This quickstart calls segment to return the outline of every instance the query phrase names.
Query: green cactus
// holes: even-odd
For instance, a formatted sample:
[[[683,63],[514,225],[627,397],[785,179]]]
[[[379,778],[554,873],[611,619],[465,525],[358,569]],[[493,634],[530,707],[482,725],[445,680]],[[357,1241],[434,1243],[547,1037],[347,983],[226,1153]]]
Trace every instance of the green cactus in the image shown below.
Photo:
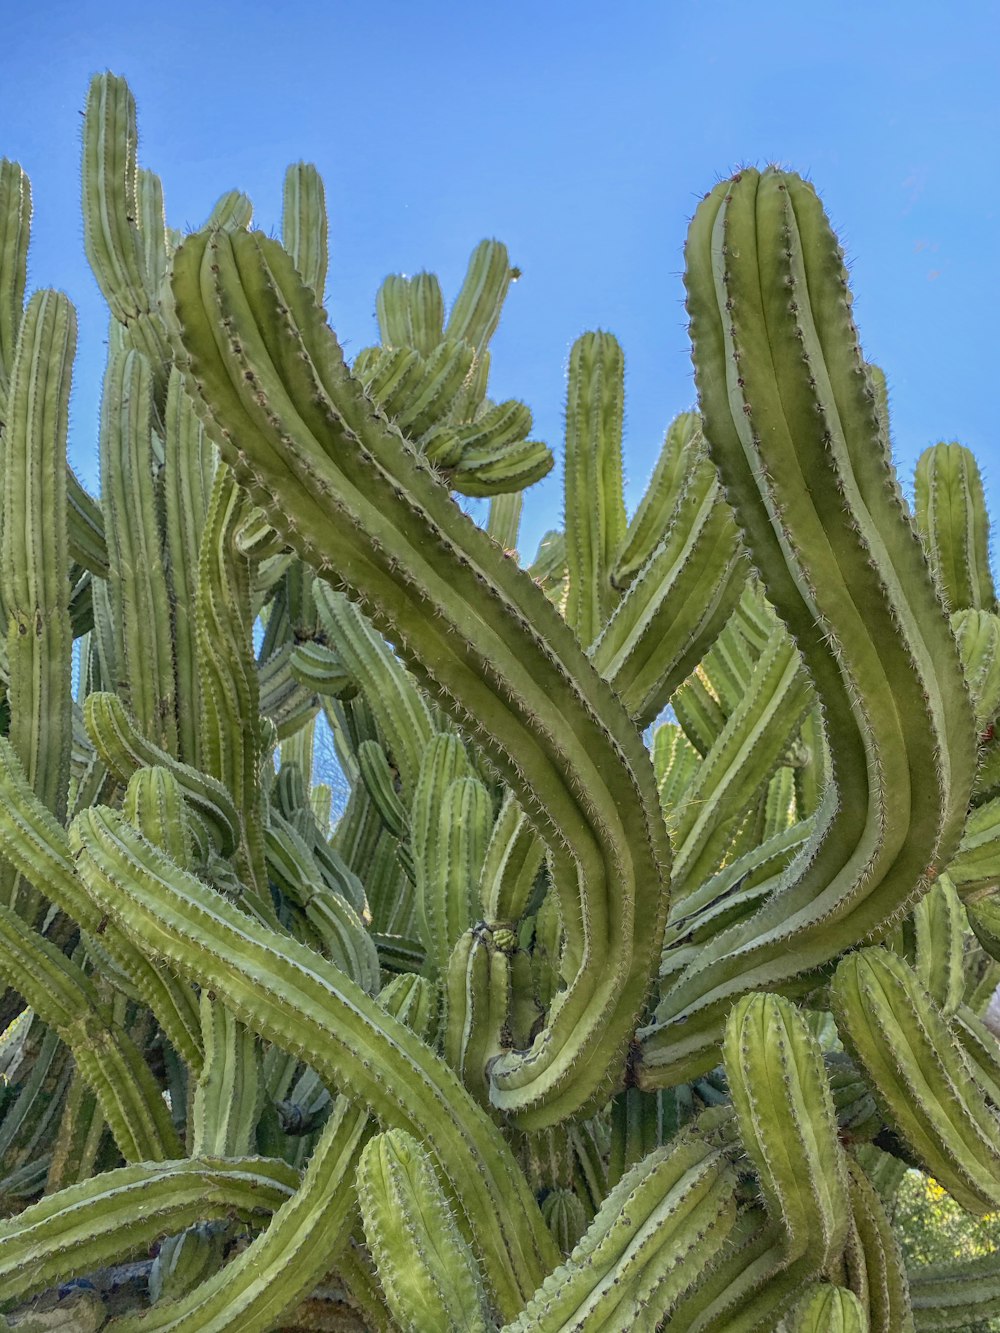
[[[0,599],[8,621],[0,664],[0,1308],[18,1326],[99,1327],[109,1312],[96,1274],[156,1244],[109,1326],[127,1333],[299,1328],[581,1330],[906,1330],[957,1327],[1000,1310],[996,1257],[907,1271],[890,1217],[903,1172],[924,1169],[973,1214],[1000,1208],[1000,1046],[983,1016],[1000,975],[1000,690],[986,512],[975,460],[959,445],[937,445],[920,460],[912,520],[894,478],[884,375],[860,356],[839,248],[811,186],[777,169],[742,172],[707,195],[690,228],[687,279],[699,407],[673,420],[646,491],[629,520],[622,479],[624,350],[608,332],[583,333],[568,363],[564,529],[546,534],[532,563],[516,555],[523,490],[554,466],[524,403],[489,398],[490,342],[516,271],[500,241],[477,246],[450,312],[434,275],[386,278],[375,299],[381,341],[346,364],[326,320],[328,205],[316,168],[298,162],[285,176],[281,244],[252,231],[249,199],[223,194],[204,228],[185,238],[167,227],[159,179],[138,165],[135,105],[125,81],[107,73],[92,81],[83,134],[84,244],[112,316],[101,416],[101,495],[90,497],[65,462],[75,316],[65,296],[24,293],[31,187],[18,165],[0,161]],[[312,772],[320,728],[330,730],[349,794],[338,814]],[[455,494],[490,498],[480,525],[455,503]],[[57,1289],[81,1278],[86,1299]]]

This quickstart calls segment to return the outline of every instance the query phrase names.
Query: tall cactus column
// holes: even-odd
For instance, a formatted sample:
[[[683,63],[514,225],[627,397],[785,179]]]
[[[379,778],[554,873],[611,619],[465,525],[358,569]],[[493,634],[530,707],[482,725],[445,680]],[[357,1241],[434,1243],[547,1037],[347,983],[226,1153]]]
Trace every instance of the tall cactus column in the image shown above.
[[[833,772],[814,835],[760,913],[716,937],[663,997],[655,1025],[643,1033],[643,1077],[652,1084],[670,1083],[713,1064],[724,1014],[739,993],[783,985],[879,932],[903,914],[952,856],[961,834],[975,766],[974,725],[955,642],[893,474],[872,386],[858,344],[841,250],[812,187],[795,176],[773,169],[741,173],[706,196],[692,224],[687,247],[688,309],[706,438],[770,599],[797,641],[822,702]]]

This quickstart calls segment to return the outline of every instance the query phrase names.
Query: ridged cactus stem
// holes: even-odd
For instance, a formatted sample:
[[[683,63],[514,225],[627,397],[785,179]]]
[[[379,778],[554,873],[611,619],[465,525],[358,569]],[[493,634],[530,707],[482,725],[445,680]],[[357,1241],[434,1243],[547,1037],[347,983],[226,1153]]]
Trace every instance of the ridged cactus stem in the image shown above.
[[[226,456],[277,525],[322,574],[344,582],[441,704],[474,735],[501,770],[550,847],[567,925],[567,983],[530,1051],[502,1056],[492,1068],[492,1099],[526,1125],[548,1123],[602,1101],[623,1076],[627,1048],[657,951],[666,904],[662,870],[668,853],[649,758],[632,723],[539,589],[456,507],[442,486],[377,414],[347,371],[335,340],[281,248],[257,234],[191,236],[174,257],[173,287],[192,391],[198,393]]]
[[[419,1135],[432,1149],[460,1203],[500,1308],[515,1314],[556,1259],[554,1245],[534,1201],[500,1133],[443,1061],[340,971],[310,949],[255,922],[178,867],[143,840],[114,812],[94,807],[78,816],[71,830],[87,890],[130,934],[193,980],[212,988],[249,1027],[302,1058],[328,1082],[349,1089],[385,1123]]]
[[[0,594],[7,618],[8,698],[11,715],[9,739],[37,796],[59,821],[65,818],[69,779],[71,736],[71,629],[69,609],[69,562],[66,524],[52,518],[66,513],[66,447],[71,374],[76,341],[76,314],[67,297],[55,292],[38,292],[29,303],[18,335],[10,381],[10,417],[3,434],[3,528],[0,546]],[[0,880],[1,898],[31,922],[43,905],[39,889],[20,878],[5,864]]]
[[[881,930],[903,913],[956,848],[968,803],[975,761],[973,722],[954,641],[891,469],[871,387],[857,341],[841,252],[813,189],[795,176],[771,169],[745,172],[715,189],[700,206],[689,234],[687,284],[696,371],[707,440],[772,602],[798,643],[824,709],[833,775],[812,841],[759,914],[715,938],[662,1000],[657,1025],[644,1031],[643,1080],[668,1083],[711,1064],[724,1012],[740,992],[785,983]]]

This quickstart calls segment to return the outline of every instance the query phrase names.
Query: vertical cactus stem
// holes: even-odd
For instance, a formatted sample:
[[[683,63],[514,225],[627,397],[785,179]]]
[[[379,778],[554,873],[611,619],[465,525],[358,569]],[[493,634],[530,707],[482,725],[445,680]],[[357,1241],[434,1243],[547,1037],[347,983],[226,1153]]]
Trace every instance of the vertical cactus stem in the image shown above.
[[[0,161],[0,426],[6,420],[8,393],[17,337],[23,313],[26,278],[26,268],[31,216],[31,198],[30,181],[20,165],[3,157]]]
[[[989,557],[990,526],[978,464],[970,451],[958,443],[939,443],[923,452],[917,462],[915,478],[915,519],[942,597],[952,612],[968,609],[996,611],[997,604]]]
[[[284,181],[282,231],[282,241],[303,280],[313,291],[319,305],[323,304],[328,261],[328,230],[325,194],[321,177],[313,164],[299,162],[288,167]]]
[[[590,645],[606,622],[618,598],[611,580],[614,559],[625,536],[626,520],[624,504],[621,451],[624,404],[624,357],[615,337],[600,331],[582,335],[574,344],[570,357],[566,420],[565,482],[566,534],[569,585],[565,616],[583,645]]]
[[[798,643],[824,709],[832,774],[813,838],[760,913],[714,938],[662,1000],[655,1024],[643,1031],[643,1079],[670,1081],[711,1064],[725,1010],[742,991],[781,984],[879,932],[902,914],[954,852],[964,820],[975,766],[973,722],[955,645],[893,473],[850,313],[850,297],[841,253],[813,189],[794,176],[771,169],[762,174],[750,170],[716,188],[699,207],[689,234],[687,285],[695,364],[707,440],[770,600]]]
[[[600,1103],[624,1077],[629,1045],[659,947],[666,906],[663,872],[669,852],[648,755],[631,721],[540,590],[454,504],[446,490],[379,415],[346,370],[336,341],[281,248],[259,235],[213,233],[189,238],[174,257],[173,288],[190,384],[215,423],[224,452],[259,502],[306,559],[343,582],[438,702],[484,747],[551,848],[568,943],[566,984],[529,1051],[503,1054],[491,1068],[493,1101],[525,1124],[544,1124]]]
[[[148,356],[156,385],[158,407],[162,407],[169,353],[159,309],[156,269],[149,271],[141,225],[150,218],[140,210],[140,195],[135,101],[125,80],[109,73],[94,75],[89,88],[83,128],[82,198],[85,248],[90,266],[115,319],[132,334],[135,346]]]
[[[463,285],[450,312],[444,334],[451,340],[464,340],[474,347],[481,357],[498,324],[503,303],[511,281],[518,276],[517,270],[511,268],[506,247],[496,240],[484,240],[477,247],[470,259]]]
[[[8,699],[11,715],[9,739],[37,796],[59,821],[65,818],[70,773],[71,727],[71,645],[69,563],[66,516],[66,447],[70,386],[76,339],[76,313],[65,295],[40,291],[29,302],[18,338],[10,382],[9,416],[4,432],[3,500],[4,523],[0,540],[0,597],[7,615]],[[38,890],[15,878],[5,866],[2,883],[4,898],[30,921],[42,905]]]
[[[163,482],[164,486],[165,539],[172,619],[177,696],[184,703],[177,708],[178,758],[189,764],[199,764],[199,727],[201,690],[197,664],[197,647],[194,620],[200,543],[210,499],[216,462],[214,446],[205,436],[179,371],[172,367],[168,384],[165,418]]]
[[[177,743],[176,693],[170,608],[154,484],[152,373],[147,358],[134,350],[110,356],[104,382],[100,430],[102,498],[110,550],[112,602],[121,688],[146,738],[173,752]]]
[[[258,677],[254,658],[250,604],[250,561],[237,551],[233,537],[249,504],[228,468],[220,467],[216,472],[200,546],[195,618],[195,634],[202,713],[199,745],[202,767],[232,793],[238,812],[241,839],[236,858],[240,875],[251,891],[255,907],[269,923],[276,921],[267,885],[263,832],[263,795],[260,784],[260,766],[263,749],[260,718]]]

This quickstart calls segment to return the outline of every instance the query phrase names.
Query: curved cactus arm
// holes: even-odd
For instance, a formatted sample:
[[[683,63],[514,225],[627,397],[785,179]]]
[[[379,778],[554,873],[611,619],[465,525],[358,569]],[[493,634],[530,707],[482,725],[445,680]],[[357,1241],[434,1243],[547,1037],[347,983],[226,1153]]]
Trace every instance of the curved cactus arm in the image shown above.
[[[908,1280],[899,1243],[879,1194],[859,1164],[849,1155],[848,1164],[855,1244],[848,1247],[845,1257],[848,1276],[853,1290],[864,1293],[871,1333],[913,1333],[914,1327]]]
[[[804,1256],[789,1264],[784,1261],[786,1244],[779,1229],[769,1222],[761,1211],[752,1209],[740,1215],[718,1260],[683,1294],[671,1316],[670,1328],[681,1333],[771,1333],[804,1292],[808,1283],[819,1275],[808,1256]]]
[[[778,626],[755,665],[739,704],[734,709],[669,819],[674,845],[672,887],[676,900],[681,900],[707,879],[720,864],[727,840],[724,826],[745,813],[785,753],[813,698],[813,691],[792,638]]]
[[[697,470],[681,495],[665,536],[639,571],[590,651],[596,668],[611,682],[640,728],[650,723],[685,678],[694,670],[733,612],[747,576],[746,562],[732,513],[722,494],[710,463]]]
[[[48,1286],[91,1271],[153,1243],[160,1236],[199,1221],[236,1215],[251,1223],[293,1201],[299,1179],[296,1171],[278,1160],[250,1157],[226,1160],[208,1158],[145,1162],[106,1172],[50,1196],[0,1224],[0,1283],[5,1301],[25,1297]]]
[[[405,797],[409,800],[418,776],[424,747],[435,732],[429,709],[410,676],[393,654],[384,640],[355,606],[325,582],[317,579],[313,587],[319,621],[335,645],[338,656],[351,679],[362,689],[398,769]]]
[[[177,710],[169,595],[164,567],[153,472],[152,377],[149,361],[135,350],[112,354],[105,373],[100,434],[102,501],[110,544],[111,588],[120,681],[116,681],[141,729],[149,740],[172,751],[176,748]]]
[[[767,1206],[775,1223],[786,1229],[788,1262],[807,1254],[817,1269],[822,1271],[839,1258],[847,1238],[850,1217],[847,1168],[838,1137],[837,1120],[819,1046],[793,1004],[779,996],[757,994],[739,1000],[727,1020],[724,1048],[726,1075],[744,1146],[755,1166]]]
[[[31,192],[29,178],[18,163],[2,158],[0,162],[0,425],[8,419],[7,400],[17,338],[23,315],[31,215]]]
[[[71,630],[69,610],[69,563],[66,521],[66,445],[71,374],[76,341],[76,313],[67,298],[60,293],[36,292],[24,312],[11,369],[8,418],[3,435],[3,525],[0,543],[0,595],[7,619],[9,739],[39,800],[61,821],[66,815],[72,735]],[[1,900],[32,922],[42,909],[38,891],[6,865],[0,881]]]
[[[908,1275],[915,1333],[933,1333],[937,1330],[962,1330],[973,1324],[1000,1314],[1000,1264],[996,1253],[955,1263],[911,1267]]]
[[[494,929],[499,926],[513,927],[525,912],[544,858],[544,846],[531,827],[512,793],[508,791],[502,803],[486,848],[480,879],[480,900],[486,922]]]
[[[328,261],[328,227],[324,186],[316,166],[300,161],[288,167],[284,178],[282,228],[282,241],[304,281],[314,292],[319,303],[323,303]]]
[[[155,283],[156,273],[149,272],[140,220],[135,101],[124,79],[108,73],[95,75],[89,87],[83,130],[82,203],[85,251],[95,277],[115,319],[130,332],[135,346],[148,357],[159,389],[166,389],[165,379],[170,359]]]
[[[84,890],[76,874],[66,831],[33,793],[9,741],[0,736],[0,848],[5,858],[52,902],[93,936],[102,925],[103,915]],[[200,1066],[200,1037],[196,1006],[190,988],[173,977],[169,970],[148,961],[114,925],[108,922],[101,938],[103,946],[137,988],[145,1003],[151,1008],[179,1053],[197,1070]]]
[[[629,1171],[611,1192],[566,1262],[551,1274],[517,1319],[505,1326],[505,1333],[552,1333],[572,1329],[606,1333],[631,1330],[652,1333],[666,1314],[671,1328],[672,1307],[682,1292],[717,1261],[736,1221],[735,1174],[722,1153],[690,1135],[683,1141],[655,1151]]]
[[[626,531],[621,452],[624,405],[624,356],[615,336],[601,331],[583,334],[573,345],[570,355],[566,415],[565,481],[565,528],[567,541],[568,587],[565,617],[584,646],[595,640],[620,597],[612,582],[613,563]]]
[[[132,1038],[109,1016],[90,979],[81,968],[10,909],[0,906],[0,969],[41,1020],[56,1030],[71,1050],[79,1072],[98,1097],[102,1111],[125,1159],[131,1161],[159,1161],[180,1155],[180,1145],[158,1086]]]
[[[974,773],[974,726],[954,641],[892,472],[850,313],[843,258],[814,191],[797,177],[771,169],[746,172],[716,188],[699,207],[689,234],[687,284],[695,364],[707,440],[770,599],[801,649],[825,713],[833,777],[813,842],[760,913],[715,939],[660,1003],[656,1024],[642,1033],[642,1080],[674,1082],[711,1064],[725,1009],[749,987],[775,987],[826,962],[899,917],[951,856],[962,830]]]
[[[951,612],[967,609],[997,610],[997,601],[989,561],[990,524],[978,465],[970,450],[957,443],[939,443],[924,451],[918,460],[915,477],[915,520],[942,596]]]
[[[980,1215],[1000,1207],[1000,1118],[989,1105],[958,1042],[944,1018],[907,964],[889,951],[876,947],[854,952],[841,961],[830,989],[837,1025],[845,1043],[869,1079],[875,1098],[887,1119],[944,1188],[967,1210]]]
[[[240,822],[232,795],[220,781],[188,764],[181,763],[170,754],[142,736],[117,695],[109,692],[93,692],[84,700],[84,718],[88,733],[102,759],[124,787],[137,769],[144,767],[163,767],[173,774],[193,810],[207,825],[221,855],[230,857],[238,846]]]
[[[248,1333],[270,1333],[314,1288],[338,1260],[355,1207],[354,1176],[360,1152],[372,1129],[368,1115],[338,1098],[294,1193],[275,1208],[268,1227],[223,1268],[177,1301],[157,1303],[152,1310],[114,1320],[108,1327],[116,1333],[224,1333],[225,1329]]]
[[[265,838],[269,874],[289,900],[301,908],[307,920],[320,938],[329,957],[368,994],[377,991],[380,983],[380,971],[376,947],[360,918],[347,899],[324,883],[313,858],[303,839],[292,826],[272,809]]]
[[[445,708],[483,744],[551,848],[567,933],[567,983],[530,1050],[503,1055],[492,1068],[493,1100],[526,1125],[548,1123],[603,1099],[622,1076],[626,1052],[658,949],[665,904],[662,867],[668,852],[647,752],[613,692],[593,672],[570,632],[528,577],[458,510],[442,486],[373,410],[344,366],[335,340],[281,248],[258,235],[192,236],[174,258],[175,305],[192,385],[215,420],[226,454],[276,524],[329,579],[344,581]]]
[[[615,558],[611,576],[615,587],[626,588],[640,571],[668,531],[681,495],[686,488],[699,458],[704,456],[700,417],[694,412],[682,412],[672,421],[668,429],[650,480],[623,537]]]
[[[385,1123],[420,1135],[433,1151],[461,1204],[501,1309],[516,1311],[555,1261],[554,1247],[532,1197],[500,1133],[440,1059],[341,972],[310,949],[274,932],[240,912],[146,843],[114,812],[95,807],[78,815],[71,830],[84,883],[103,909],[152,951],[201,984],[212,988],[242,1020],[267,1040],[298,1054],[329,1083],[347,1088]]]
[[[484,240],[473,250],[461,289],[450,311],[444,332],[447,339],[466,341],[476,349],[477,354],[482,355],[498,324],[503,303],[512,280],[519,276],[517,270],[511,268],[506,247],[496,240]]]
[[[390,1130],[371,1140],[361,1154],[357,1175],[357,1191],[365,1232],[387,1302],[400,1327],[410,1333],[432,1328],[444,1333],[487,1333],[486,1297],[474,1257],[462,1237],[432,1163],[415,1138],[401,1130]]]

